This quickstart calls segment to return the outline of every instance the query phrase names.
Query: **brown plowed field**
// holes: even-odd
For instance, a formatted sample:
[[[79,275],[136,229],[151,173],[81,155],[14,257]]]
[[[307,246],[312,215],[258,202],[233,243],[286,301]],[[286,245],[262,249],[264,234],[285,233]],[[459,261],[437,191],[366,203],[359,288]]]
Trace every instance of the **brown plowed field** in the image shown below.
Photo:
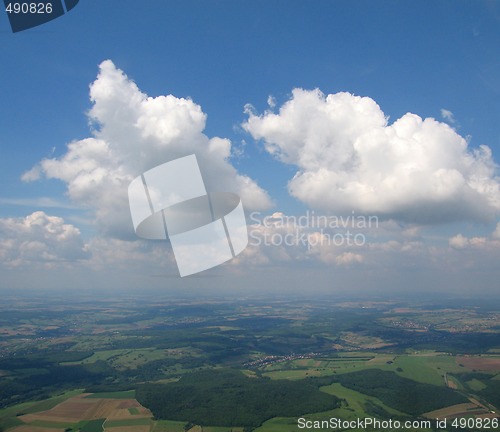
[[[457,364],[461,364],[470,369],[485,371],[495,371],[500,370],[500,357],[495,357],[473,356],[466,356],[458,357],[457,355],[456,360]]]
[[[472,403],[463,403],[444,408],[423,414],[425,417],[434,419],[437,418],[443,419],[444,418],[450,418],[463,417],[472,415],[476,414],[485,414],[489,412],[482,407]]]

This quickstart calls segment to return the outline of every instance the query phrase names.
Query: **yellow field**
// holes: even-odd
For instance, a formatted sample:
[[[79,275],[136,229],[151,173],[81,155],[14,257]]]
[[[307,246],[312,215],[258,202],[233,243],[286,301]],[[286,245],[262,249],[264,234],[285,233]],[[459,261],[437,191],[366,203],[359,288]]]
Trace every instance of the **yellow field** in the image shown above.
[[[141,405],[134,399],[115,399],[85,398],[90,394],[82,394],[66,400],[49,410],[37,413],[23,415],[17,418],[26,424],[12,429],[12,432],[53,432],[64,431],[65,425],[78,423],[82,421],[89,420],[106,419],[106,421],[114,421],[118,420],[122,421],[144,419],[152,418],[152,413],[147,409]],[[150,425],[135,425],[130,427],[125,425],[120,427],[114,427],[106,428],[106,430],[117,432],[121,431],[150,432]]]

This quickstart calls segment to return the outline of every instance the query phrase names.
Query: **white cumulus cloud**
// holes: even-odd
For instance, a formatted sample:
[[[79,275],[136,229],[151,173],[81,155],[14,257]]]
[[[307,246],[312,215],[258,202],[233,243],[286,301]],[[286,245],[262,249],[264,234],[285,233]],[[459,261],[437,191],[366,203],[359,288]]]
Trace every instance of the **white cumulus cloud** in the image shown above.
[[[490,236],[484,237],[466,237],[460,233],[450,238],[449,238],[448,242],[450,247],[456,250],[472,249],[481,250],[494,250],[492,249],[500,250],[500,221],[496,226],[495,230],[491,234]]]
[[[352,211],[419,223],[438,223],[457,220],[490,220],[500,213],[500,183],[495,162],[490,149],[485,144],[476,149],[469,149],[467,141],[448,125],[431,118],[424,119],[410,112],[391,124],[375,101],[370,98],[341,93],[325,95],[319,90],[294,89],[290,100],[281,105],[278,113],[267,111],[260,115],[254,113],[251,107],[247,107],[248,120],[242,126],[256,139],[263,140],[266,150],[280,161],[297,167],[297,172],[288,185],[289,193],[311,207],[330,212],[348,213]]]
[[[461,234],[457,234],[456,236],[450,238],[449,240],[449,244],[452,248],[457,249],[462,249],[466,248],[469,244],[469,239]]]
[[[268,196],[250,177],[238,173],[229,161],[231,154],[231,142],[227,139],[216,137],[209,138],[203,133],[207,116],[199,106],[190,99],[178,98],[172,95],[151,97],[141,92],[137,85],[110,61],[106,60],[101,64],[97,79],[90,85],[90,98],[93,104],[88,115],[94,129],[91,137],[68,144],[66,153],[58,158],[45,159],[23,175],[24,181],[32,181],[42,177],[58,179],[66,183],[68,196],[75,202],[94,210],[96,223],[102,232],[115,237],[124,238],[134,235],[129,213],[127,191],[129,183],[137,176],[149,169],[168,161],[195,153],[208,191],[231,191],[240,194],[245,207],[249,209],[264,209],[272,205]]]
[[[66,223],[62,218],[48,215],[43,212],[39,211],[22,218],[8,218],[0,219],[0,259],[6,267],[22,267],[28,265],[41,265],[45,267],[50,267],[62,262],[70,262],[89,258],[89,254],[80,234],[79,229],[72,225]]]

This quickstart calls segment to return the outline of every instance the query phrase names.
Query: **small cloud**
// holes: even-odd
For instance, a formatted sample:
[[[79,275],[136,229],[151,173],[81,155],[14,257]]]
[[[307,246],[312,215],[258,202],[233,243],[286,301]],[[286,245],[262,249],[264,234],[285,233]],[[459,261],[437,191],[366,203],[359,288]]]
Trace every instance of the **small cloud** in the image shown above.
[[[276,99],[271,95],[270,94],[267,100],[267,102],[270,108],[273,109],[276,105]]]
[[[354,263],[360,263],[364,260],[362,255],[350,252],[345,252],[340,255],[336,257],[336,260],[337,264],[344,265],[348,265]]]
[[[21,177],[21,180],[25,182],[30,182],[35,181],[40,179],[41,175],[41,170],[40,166],[36,165],[28,171],[24,173]]]
[[[234,159],[240,159],[244,157],[245,153],[245,147],[247,146],[247,142],[243,139],[240,143],[239,145],[235,144],[231,147],[231,157]]]
[[[449,239],[449,246],[455,249],[462,249],[466,248],[469,244],[469,239],[461,234],[459,234]]]
[[[484,247],[487,243],[487,239],[484,237],[474,237],[469,240],[470,245],[476,247]]]
[[[442,118],[446,121],[452,124],[456,124],[456,120],[454,114],[449,110],[443,108],[440,110]]]

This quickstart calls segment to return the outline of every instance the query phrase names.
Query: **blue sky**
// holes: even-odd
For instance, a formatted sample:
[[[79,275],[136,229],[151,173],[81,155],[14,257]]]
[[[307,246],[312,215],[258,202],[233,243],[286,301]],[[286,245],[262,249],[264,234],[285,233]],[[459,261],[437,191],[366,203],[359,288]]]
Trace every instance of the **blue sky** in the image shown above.
[[[171,1],[85,0],[65,16],[37,28],[14,34],[10,30],[6,14],[0,14],[0,91],[0,218],[11,221],[0,232],[4,246],[1,287],[35,287],[42,278],[46,287],[61,285],[75,274],[92,272],[96,285],[117,286],[124,283],[120,269],[140,252],[134,250],[120,262],[110,261],[105,270],[94,267],[112,242],[124,241],[124,249],[140,247],[128,237],[107,231],[94,214],[103,208],[67,193],[71,181],[46,172],[37,181],[22,181],[21,176],[44,159],[63,160],[69,142],[93,137],[87,114],[93,105],[89,99],[89,87],[97,78],[100,64],[108,59],[146,94],[152,97],[171,94],[177,98],[190,98],[207,116],[203,134],[210,139],[217,137],[231,139],[233,155],[230,165],[256,183],[274,204],[260,207],[263,215],[278,212],[294,216],[308,211],[346,212],[349,205],[322,208],[320,200],[301,183],[292,192],[288,185],[296,173],[311,169],[287,153],[285,132],[264,121],[269,96],[274,97],[274,113],[294,99],[299,110],[301,102],[292,95],[293,89],[320,90],[324,97],[341,92],[373,99],[391,124],[408,113],[450,124],[457,134],[469,141],[468,153],[484,144],[491,149],[490,161],[500,162],[500,51],[500,6],[494,1],[443,1],[429,2],[391,1]],[[258,251],[218,270],[230,286],[242,271],[268,279],[270,275],[299,271],[328,291],[331,273],[341,287],[360,286],[359,273],[395,290],[416,271],[426,282],[411,288],[415,290],[445,285],[465,291],[478,282],[485,291],[494,291],[500,247],[495,232],[500,212],[485,208],[486,220],[480,217],[482,201],[456,201],[458,218],[438,216],[438,204],[430,204],[426,221],[419,213],[422,204],[394,205],[387,210],[351,203],[357,213],[379,213],[384,227],[367,235],[374,243],[364,251],[324,252]],[[21,245],[31,239],[18,240],[14,225],[38,210],[48,217],[57,216],[80,232],[76,243],[58,251],[52,242],[41,246],[47,257],[36,264],[36,254],[23,254]],[[158,263],[146,258],[147,270],[129,270],[147,274],[164,273],[160,257]],[[253,128],[243,126],[250,116],[243,111],[247,103],[252,105],[255,118],[263,120]],[[402,250],[414,248],[413,255],[393,261],[400,253],[388,242],[397,242]],[[489,187],[498,187],[498,169],[489,176]],[[125,281],[132,287],[151,281],[139,278]],[[444,158],[443,167],[456,169],[454,159]],[[40,198],[54,200],[56,207],[41,205]],[[285,137],[281,145],[271,142],[279,132]],[[268,148],[276,144],[282,153],[272,155]],[[286,288],[299,279],[291,277],[281,284]],[[456,267],[468,268],[467,276],[456,272]],[[466,209],[477,206],[473,217]],[[160,278],[154,282],[160,287],[166,282]],[[175,280],[175,288],[188,283]],[[320,96],[311,103],[324,104]],[[144,256],[153,253],[145,245]],[[372,170],[360,182],[371,178]]]

